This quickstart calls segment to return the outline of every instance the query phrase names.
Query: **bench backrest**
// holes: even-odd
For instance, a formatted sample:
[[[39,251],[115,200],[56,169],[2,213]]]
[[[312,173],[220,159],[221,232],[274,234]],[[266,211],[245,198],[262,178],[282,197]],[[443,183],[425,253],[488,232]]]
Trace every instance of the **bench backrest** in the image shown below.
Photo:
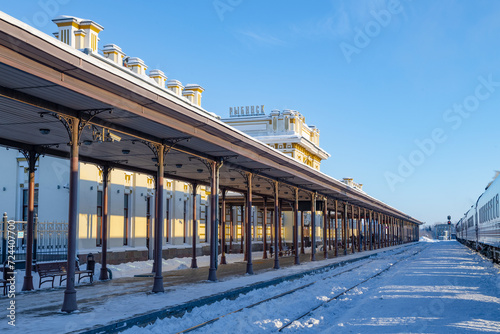
[[[67,272],[67,262],[65,261],[61,261],[59,262],[52,262],[38,263],[36,264],[37,270],[41,275],[53,273],[56,273]],[[80,270],[79,266],[77,261],[75,261],[75,269],[76,271]]]

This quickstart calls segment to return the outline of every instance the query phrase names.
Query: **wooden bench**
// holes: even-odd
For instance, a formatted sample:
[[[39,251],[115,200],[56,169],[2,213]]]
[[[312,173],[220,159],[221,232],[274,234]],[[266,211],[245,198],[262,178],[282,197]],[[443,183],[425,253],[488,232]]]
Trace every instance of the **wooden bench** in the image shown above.
[[[288,256],[294,255],[293,246],[291,247],[293,248],[288,248],[288,246],[287,245],[283,245],[283,249],[280,251],[279,252],[279,257]],[[274,251],[274,246],[270,246],[270,251],[269,249],[270,255],[270,257],[273,257]]]
[[[283,245],[283,248],[281,252],[280,251],[280,256],[290,256],[294,254],[293,249],[293,248],[294,247],[290,248],[286,245]]]
[[[60,279],[59,285],[61,285],[63,281],[67,279],[67,261],[61,261],[57,262],[36,263],[36,270],[38,273],[40,278],[39,285],[39,289],[42,284],[48,282],[52,282],[52,289],[54,286],[55,277],[59,277]],[[80,270],[78,263],[76,261],[75,268],[75,275],[78,274],[78,284],[82,278],[89,277],[91,283],[93,283],[93,278],[94,272],[93,268],[86,270]]]

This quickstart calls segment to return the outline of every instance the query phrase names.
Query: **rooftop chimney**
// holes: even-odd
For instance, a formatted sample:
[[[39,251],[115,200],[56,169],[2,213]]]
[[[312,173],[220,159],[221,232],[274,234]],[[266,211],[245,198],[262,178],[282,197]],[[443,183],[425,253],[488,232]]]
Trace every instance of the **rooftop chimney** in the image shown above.
[[[141,75],[146,75],[145,73],[147,69],[147,67],[142,59],[136,57],[132,57],[128,59],[127,66],[128,67],[135,73]]]
[[[165,88],[165,83],[167,79],[167,78],[164,73],[161,70],[155,69],[149,71],[149,77],[153,79],[160,87]]]
[[[126,55],[122,52],[121,48],[114,44],[108,44],[103,46],[103,56],[111,60],[117,64],[121,66],[123,66],[123,60]]]
[[[180,96],[182,93],[182,89],[183,91],[184,87],[181,83],[181,82],[177,80],[172,79],[167,81],[167,87],[176,94]]]
[[[98,34],[105,28],[93,21],[70,16],[61,15],[52,20],[58,27],[59,29],[58,33],[54,34],[61,41],[77,49],[81,49],[88,48],[92,50],[92,52],[97,52],[98,48],[98,40],[99,42]]]
[[[184,96],[185,96],[194,104],[201,106],[201,101],[202,93],[205,89],[196,84],[187,84],[182,94]]]

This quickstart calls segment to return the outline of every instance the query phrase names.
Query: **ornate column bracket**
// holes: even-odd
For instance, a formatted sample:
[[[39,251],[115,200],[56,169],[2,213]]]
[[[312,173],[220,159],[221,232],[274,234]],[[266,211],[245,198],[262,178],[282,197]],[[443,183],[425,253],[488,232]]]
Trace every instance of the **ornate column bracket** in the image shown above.
[[[209,160],[197,157],[193,157],[193,159],[196,159],[202,162],[206,167],[209,172],[212,172],[212,168],[211,161],[209,161]],[[225,161],[227,161],[228,160],[224,157],[219,157],[215,159],[216,166],[215,167],[216,169],[220,169],[223,165]]]
[[[36,170],[35,166],[36,162],[42,153],[39,152],[35,149],[37,148],[33,148],[29,150],[25,149],[19,149],[19,151],[25,158],[29,165],[29,169],[33,171],[37,171]]]
[[[247,184],[248,184],[249,177],[250,179],[251,177],[252,181],[258,176],[259,176],[258,171],[257,173],[246,171],[241,170],[237,169],[233,169],[229,170],[232,171],[236,172],[242,176]]]
[[[80,145],[81,134],[86,126],[90,127],[92,119],[101,113],[106,112],[112,113],[113,109],[109,108],[105,108],[103,109],[96,109],[82,110],[78,111],[78,115],[76,117],[49,112],[45,112],[39,113],[40,117],[44,117],[45,115],[49,115],[53,117],[58,119],[65,127],[68,133],[70,140],[68,145],[72,146],[72,135],[75,124],[74,119],[76,118],[80,120],[77,122],[78,130],[78,145]]]

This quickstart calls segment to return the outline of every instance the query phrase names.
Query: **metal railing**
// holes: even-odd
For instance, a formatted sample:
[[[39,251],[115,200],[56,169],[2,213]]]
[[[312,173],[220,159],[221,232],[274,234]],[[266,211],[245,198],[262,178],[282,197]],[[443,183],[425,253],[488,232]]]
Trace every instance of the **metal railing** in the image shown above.
[[[34,223],[33,250],[33,262],[43,262],[67,259],[68,233],[68,222],[39,222],[35,214]],[[26,259],[27,225],[27,221],[18,221],[8,220],[6,212],[4,214],[1,225],[2,237],[2,241],[0,245],[0,253],[2,257],[2,263],[7,259],[8,253],[13,251],[15,258],[17,268],[24,268]],[[8,243],[8,236],[10,232],[10,246]],[[14,235],[14,242],[12,246],[12,238]]]

